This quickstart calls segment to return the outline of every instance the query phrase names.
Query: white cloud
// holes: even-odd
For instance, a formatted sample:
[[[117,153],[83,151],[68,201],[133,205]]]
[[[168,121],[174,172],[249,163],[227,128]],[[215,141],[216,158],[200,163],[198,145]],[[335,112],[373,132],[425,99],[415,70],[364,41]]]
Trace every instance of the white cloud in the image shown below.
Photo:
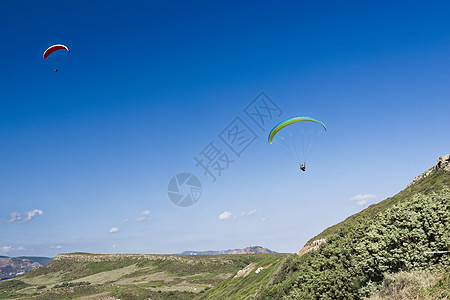
[[[10,252],[17,251],[21,251],[26,249],[22,246],[18,246],[20,247],[14,248],[13,246],[7,245],[9,246],[4,246],[0,247],[0,254],[5,255],[6,255]]]
[[[356,201],[358,205],[364,206],[369,200],[377,198],[376,195],[372,194],[359,194],[349,199],[352,201]]]
[[[8,222],[9,223],[15,222],[19,222],[22,218],[21,213],[15,212],[11,212],[10,215],[11,218],[10,219]]]
[[[257,210],[255,209],[254,209],[248,212],[248,214],[249,216],[255,214]]]
[[[14,250],[15,249],[11,246],[4,246],[0,247],[0,254],[3,254],[4,255]]]
[[[115,233],[119,231],[119,228],[117,227],[112,227],[109,231],[109,233]]]
[[[34,209],[34,210],[27,212],[25,218],[23,218],[21,213],[17,212],[11,212],[10,215],[10,220],[7,222],[10,223],[16,222],[19,223],[23,223],[31,221],[35,216],[44,214],[43,213],[43,211],[39,209]]]
[[[147,220],[151,220],[152,219],[148,216],[151,214],[151,211],[147,210],[142,211],[142,216],[136,219],[137,221],[142,222]]]
[[[50,248],[53,249],[61,249],[64,247],[62,245],[58,245],[54,246],[56,245],[51,245]]]
[[[241,214],[241,216],[250,216],[256,213],[257,211],[257,209],[252,209],[254,210],[251,210],[247,212],[248,211],[243,211]]]
[[[125,223],[127,223],[129,220],[130,219],[126,218],[122,221]]]
[[[27,216],[26,217],[23,221],[23,222],[27,222],[32,220],[36,215],[42,215],[43,213],[43,211],[38,209],[35,209],[32,211],[27,212]]]
[[[219,219],[222,220],[226,220],[230,218],[231,216],[232,218],[232,213],[229,211],[224,211],[223,213],[219,215]]]

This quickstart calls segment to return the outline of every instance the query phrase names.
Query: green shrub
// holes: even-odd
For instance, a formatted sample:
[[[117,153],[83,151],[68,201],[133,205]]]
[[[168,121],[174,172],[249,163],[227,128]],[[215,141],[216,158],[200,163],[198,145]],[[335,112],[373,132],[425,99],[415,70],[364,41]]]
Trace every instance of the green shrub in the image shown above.
[[[420,270],[442,270],[450,268],[450,255],[425,255],[425,251],[448,250],[450,243],[449,235],[450,227],[450,192],[447,187],[442,192],[428,195],[419,194],[411,196],[370,218],[358,220],[350,226],[342,226],[322,244],[318,250],[310,252],[298,258],[294,257],[287,257],[272,278],[271,285],[260,291],[258,295],[259,299],[325,299],[361,299],[373,293],[377,285],[390,278],[385,275],[403,271]],[[396,278],[396,283],[401,284],[401,278]]]

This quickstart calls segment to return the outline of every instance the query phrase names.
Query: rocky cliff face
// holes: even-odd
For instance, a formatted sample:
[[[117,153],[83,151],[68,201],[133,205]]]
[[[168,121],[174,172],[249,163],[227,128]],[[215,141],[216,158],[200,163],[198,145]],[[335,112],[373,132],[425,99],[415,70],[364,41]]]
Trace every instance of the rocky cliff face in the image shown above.
[[[430,175],[433,171],[442,170],[448,172],[450,172],[450,154],[448,155],[444,155],[439,157],[437,161],[437,164],[432,167],[420,175],[416,176],[413,180],[407,187],[408,187],[414,184],[418,181]]]
[[[24,274],[32,269],[43,266],[44,265],[52,260],[51,258],[39,257],[0,257],[0,280],[10,279]]]
[[[438,164],[436,165],[438,169],[443,169],[445,171],[450,172],[450,154],[449,154],[447,155],[446,155],[439,157],[438,162]]]
[[[302,248],[298,253],[299,256],[301,256],[306,253],[312,250],[315,250],[319,248],[322,243],[326,242],[326,238],[321,238],[316,240],[315,240],[310,243],[304,245]]]

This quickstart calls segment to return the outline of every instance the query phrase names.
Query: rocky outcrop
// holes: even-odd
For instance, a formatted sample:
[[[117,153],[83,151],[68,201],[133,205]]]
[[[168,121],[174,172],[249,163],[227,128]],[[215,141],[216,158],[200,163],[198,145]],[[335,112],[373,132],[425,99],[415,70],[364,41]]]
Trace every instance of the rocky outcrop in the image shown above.
[[[326,242],[326,238],[319,238],[321,239],[314,240],[310,243],[304,245],[302,249],[298,252],[298,255],[301,256],[306,253],[313,250],[317,250],[320,246],[322,243]]]
[[[240,277],[244,277],[248,276],[255,267],[256,265],[256,263],[252,263],[248,265],[243,269],[239,270],[235,276],[233,277],[235,278]]]
[[[239,270],[235,276],[233,277],[236,278],[241,277],[245,277],[249,275],[255,268],[257,264],[256,263],[252,263],[248,265],[243,269]],[[255,273],[258,274],[263,270],[272,267],[273,263],[270,264],[266,266],[260,267],[255,270]]]
[[[416,176],[413,180],[407,187],[408,187],[414,184],[420,180],[428,176],[434,171],[442,170],[448,172],[450,172],[450,154],[448,155],[444,155],[439,157],[437,161],[437,164],[432,167],[420,175]]]
[[[450,154],[448,155],[446,155],[439,157],[438,162],[436,166],[439,169],[443,169],[445,171],[450,172]]]

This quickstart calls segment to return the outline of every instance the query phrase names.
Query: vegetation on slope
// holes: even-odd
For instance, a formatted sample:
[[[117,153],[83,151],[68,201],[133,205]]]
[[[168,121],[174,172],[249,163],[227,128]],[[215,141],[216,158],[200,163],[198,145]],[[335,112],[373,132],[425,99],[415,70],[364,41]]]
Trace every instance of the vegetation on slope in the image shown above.
[[[273,278],[273,283],[258,294],[259,299],[326,299],[361,299],[376,291],[387,275],[402,271],[419,270],[450,270],[450,260],[449,255],[443,255],[423,254],[427,251],[436,251],[449,250],[450,241],[449,237],[450,229],[450,190],[446,188],[438,193],[432,193],[428,195],[411,193],[404,198],[370,218],[355,218],[351,225],[340,226],[335,233],[328,236],[327,241],[316,251],[311,251],[300,257],[292,256],[284,262]]]
[[[446,299],[450,298],[449,273],[443,274],[439,272],[421,271],[416,271],[404,272],[403,271],[393,274],[388,274],[383,281],[378,292],[370,296],[367,300],[391,300],[414,299],[430,300],[435,299]]]
[[[325,238],[337,232],[342,227],[348,226],[351,227],[356,223],[357,223],[361,220],[373,218],[375,216],[379,213],[400,202],[418,193],[429,194],[434,191],[440,190],[445,186],[450,186],[450,172],[447,172],[441,169],[434,171],[428,176],[417,182],[409,186],[394,196],[372,205],[360,212],[349,217],[343,221],[326,229],[318,235],[310,239],[306,244],[309,244],[313,241],[321,238]]]
[[[266,258],[252,265],[246,275],[231,277],[204,293],[198,295],[195,299],[245,299],[252,295],[256,294],[261,289],[268,284],[269,284],[270,280],[285,258],[278,256],[267,256]]]
[[[192,299],[237,273],[248,265],[267,266],[273,262],[282,260],[287,254],[203,255],[194,256],[174,255],[100,255],[80,253],[72,253],[59,256],[46,266],[33,270],[14,281],[8,280],[0,284],[0,299],[18,298],[23,299],[72,299],[90,295],[110,296],[120,299]],[[6,287],[2,293],[2,284]],[[261,274],[265,273],[264,269]]]
[[[20,292],[16,292],[18,291],[25,288],[29,286],[29,285],[22,281],[14,279],[10,279],[10,280],[0,282],[0,299],[5,299],[9,298],[18,297],[22,295]]]

